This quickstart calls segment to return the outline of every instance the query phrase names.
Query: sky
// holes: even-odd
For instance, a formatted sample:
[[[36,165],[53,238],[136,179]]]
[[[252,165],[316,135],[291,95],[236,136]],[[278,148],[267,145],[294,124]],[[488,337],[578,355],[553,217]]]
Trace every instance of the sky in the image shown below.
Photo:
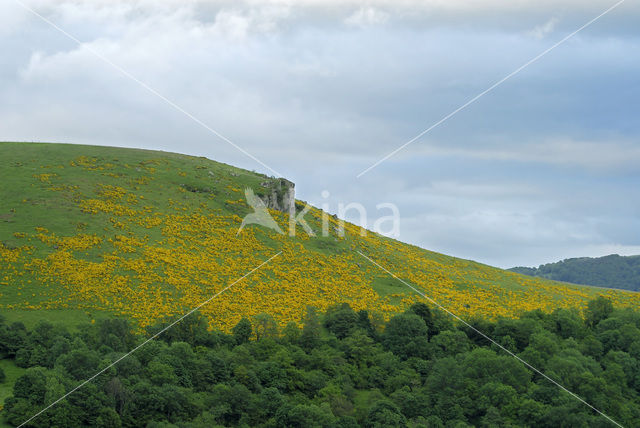
[[[571,257],[640,254],[640,2],[625,1],[372,169],[372,165],[609,9],[616,1],[539,0],[313,1],[234,1],[4,0],[0,6],[0,140],[58,142],[144,148],[202,156],[271,175],[282,175],[296,183],[296,197],[338,213],[338,204],[359,203],[366,207],[368,226],[390,211],[376,208],[379,203],[394,203],[400,214],[400,240],[436,251],[501,267],[537,265]],[[357,220],[354,211],[346,219]]]

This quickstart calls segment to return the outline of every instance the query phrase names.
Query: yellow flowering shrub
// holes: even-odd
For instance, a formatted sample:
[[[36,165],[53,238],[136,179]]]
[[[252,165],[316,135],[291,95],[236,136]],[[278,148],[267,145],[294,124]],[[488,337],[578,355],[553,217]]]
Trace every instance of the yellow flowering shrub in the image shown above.
[[[211,327],[228,330],[244,316],[250,317],[269,312],[281,326],[300,320],[309,304],[323,310],[336,303],[347,302],[356,310],[367,309],[386,318],[423,298],[357,253],[363,253],[449,310],[461,316],[514,317],[526,310],[580,306],[598,295],[606,296],[619,306],[640,305],[640,294],[567,285],[519,275],[472,262],[445,256],[379,236],[351,224],[345,224],[343,237],[334,233],[339,223],[330,217],[330,237],[309,237],[299,225],[294,238],[251,225],[238,234],[242,213],[249,210],[242,196],[243,187],[217,173],[206,176],[209,180],[220,179],[214,193],[193,193],[180,186],[183,174],[174,173],[177,178],[169,195],[145,193],[144,188],[172,167],[165,160],[159,159],[121,167],[130,172],[99,176],[119,181],[117,185],[104,183],[90,189],[58,182],[62,179],[54,174],[33,175],[35,180],[53,188],[74,205],[82,220],[75,233],[55,233],[43,227],[14,233],[25,245],[14,250],[0,246],[0,309],[100,309],[131,318],[142,328],[166,317],[177,317],[233,285],[200,310],[209,317]],[[68,163],[72,167],[89,173],[115,168],[114,163],[100,161],[95,157],[79,156]],[[307,222],[319,233],[323,212],[314,208],[306,216]],[[6,303],[3,296],[9,293],[18,296],[35,287],[29,301]],[[289,229],[289,214],[269,211],[284,231]],[[88,233],[80,230],[93,223],[101,223],[101,232]],[[279,256],[244,279],[240,279],[279,251]],[[37,243],[47,248],[36,251],[32,245]]]

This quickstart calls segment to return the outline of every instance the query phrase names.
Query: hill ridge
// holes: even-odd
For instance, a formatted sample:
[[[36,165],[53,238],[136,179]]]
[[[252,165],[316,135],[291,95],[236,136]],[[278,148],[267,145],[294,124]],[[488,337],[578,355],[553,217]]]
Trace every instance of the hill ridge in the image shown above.
[[[36,316],[91,321],[105,312],[129,318],[142,327],[184,313],[281,250],[283,255],[250,277],[243,286],[230,291],[202,310],[213,326],[227,331],[243,316],[253,317],[269,311],[281,325],[300,320],[308,304],[323,310],[335,303],[348,302],[355,310],[366,309],[384,319],[416,302],[420,298],[374,266],[363,263],[356,251],[361,251],[460,316],[514,317],[524,311],[583,305],[597,295],[609,296],[618,307],[640,304],[639,296],[621,291],[602,291],[524,276],[485,265],[429,251],[369,232],[346,222],[344,236],[307,236],[299,225],[293,238],[254,225],[236,233],[244,215],[252,211],[242,193],[248,186],[258,193],[266,176],[200,157],[142,150],[79,145],[0,143],[0,177],[7,185],[2,188],[0,214],[7,218],[0,222],[0,308],[11,318],[29,322]],[[304,219],[316,230],[320,230],[322,211],[312,207]],[[271,209],[270,214],[283,228],[288,227],[288,214]],[[338,221],[330,217],[333,227]]]
[[[612,254],[600,257],[585,257],[569,258],[558,262],[543,264],[536,268],[524,267],[515,267],[508,270],[522,274],[583,285],[587,285],[636,291],[640,291],[640,255],[622,256],[616,254]]]

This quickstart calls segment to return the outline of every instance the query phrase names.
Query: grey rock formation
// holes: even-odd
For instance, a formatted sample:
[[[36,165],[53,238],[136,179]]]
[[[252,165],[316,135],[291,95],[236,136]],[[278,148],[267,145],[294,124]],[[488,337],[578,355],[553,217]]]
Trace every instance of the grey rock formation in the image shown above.
[[[262,182],[261,185],[265,188],[265,192],[260,192],[258,196],[259,196],[268,208],[288,213],[291,207],[295,202],[295,184],[292,182],[283,178],[275,178]]]

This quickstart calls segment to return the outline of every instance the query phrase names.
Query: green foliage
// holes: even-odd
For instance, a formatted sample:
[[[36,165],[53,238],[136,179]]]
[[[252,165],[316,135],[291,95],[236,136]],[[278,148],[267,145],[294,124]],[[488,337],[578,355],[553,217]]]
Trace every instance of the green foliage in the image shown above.
[[[320,342],[321,329],[321,325],[319,317],[315,308],[311,307],[308,307],[305,315],[303,328],[299,342],[302,347],[308,350],[312,349],[318,346]]]
[[[248,342],[251,336],[252,332],[252,327],[251,323],[247,318],[243,317],[238,323],[237,325],[232,328],[233,336],[235,340],[236,344],[242,344]]]
[[[592,327],[596,325],[601,321],[607,318],[613,311],[613,305],[609,300],[602,297],[600,297],[597,299],[589,302],[587,310],[585,312],[585,317],[588,324]]]
[[[280,427],[300,427],[329,428],[335,426],[335,418],[329,409],[325,406],[320,407],[312,404],[309,405],[300,404],[293,406],[283,406],[276,415],[276,425]]]
[[[241,320],[231,334],[202,330],[197,316],[180,329],[151,341],[36,418],[30,426],[173,427],[255,426],[260,427],[378,427],[613,426],[606,419],[467,327],[443,321],[438,313],[425,305],[414,305],[411,309],[390,319],[378,335],[367,312],[355,313],[348,305],[338,305],[321,314],[309,307],[302,332],[292,323],[279,334],[272,329],[269,315],[256,316],[256,336],[248,319]],[[524,314],[520,319],[491,321],[477,319],[472,322],[522,358],[624,426],[636,426],[640,418],[640,312],[629,309],[613,311],[605,300],[592,301],[582,320],[573,310],[558,310],[548,314],[537,311]],[[17,333],[0,335],[0,347],[12,352],[11,360],[2,360],[12,384],[12,395],[5,400],[3,414],[5,422],[15,427],[92,375],[145,339],[132,334],[125,320],[108,320],[71,331],[44,322],[31,329],[6,324],[0,319],[0,331]],[[20,358],[26,369],[6,364]],[[149,330],[158,332],[162,325]]]
[[[323,308],[341,301],[349,301],[354,308],[370,308],[369,319],[369,337],[381,333],[377,308],[383,308],[383,318],[396,313],[412,294],[406,287],[364,260],[353,263],[352,254],[359,249],[406,277],[420,279],[416,284],[432,294],[441,288],[448,307],[457,313],[514,316],[524,305],[507,303],[504,295],[530,300],[541,307],[586,303],[587,296],[595,296],[599,290],[535,280],[479,264],[423,250],[372,233],[362,237],[358,228],[348,224],[346,236],[338,238],[333,218],[329,236],[308,239],[303,232],[287,239],[258,226],[247,228],[235,239],[226,239],[227,232],[235,233],[243,216],[253,211],[245,202],[244,189],[280,200],[291,183],[205,159],[176,154],[120,148],[57,144],[0,143],[0,201],[0,248],[3,252],[0,263],[3,315],[32,329],[42,319],[62,323],[71,328],[117,314],[137,323],[140,328],[159,323],[163,314],[186,313],[200,296],[210,296],[225,276],[244,276],[246,266],[289,245],[297,246],[295,264],[278,257],[267,269],[274,272],[263,279],[264,293],[257,306],[247,303],[240,310],[227,302],[218,314],[205,309],[208,319],[202,321],[194,314],[165,333],[172,340],[212,347],[218,338],[207,333],[209,322],[226,331],[245,314],[253,323],[255,335],[262,335],[256,314],[271,310],[278,323],[297,322],[306,303]],[[280,287],[274,287],[285,264],[287,268],[295,267],[292,278],[304,271],[316,277],[300,283],[303,299],[280,298]],[[49,344],[36,344],[23,352],[17,360],[23,367],[38,363],[51,369],[57,357],[43,353]],[[115,352],[130,348],[129,337],[123,336],[117,326],[105,325],[104,336],[96,339]],[[438,334],[450,320],[418,304],[413,311],[424,319],[431,337]],[[8,323],[0,336],[11,335],[0,355],[12,359],[20,346],[21,329]],[[304,218],[316,232],[320,232],[322,212],[313,208]],[[610,292],[617,304],[634,304],[633,296],[627,293]],[[277,215],[275,220],[286,227],[286,215]],[[65,353],[67,344],[62,340],[56,353]],[[346,266],[354,269],[358,282],[349,284],[353,277]],[[335,336],[345,335],[337,321]],[[224,260],[224,275],[215,267]],[[378,291],[367,296],[357,290]],[[485,306],[478,296],[493,303]],[[240,255],[250,250],[249,260]]]
[[[62,355],[57,361],[57,364],[73,378],[76,380],[82,380],[87,378],[97,371],[100,362],[100,358],[97,352],[86,349],[75,349],[66,354]]]
[[[630,290],[640,291],[640,256],[620,256],[616,254],[598,258],[576,258],[568,259],[555,263],[541,265],[537,268],[521,267],[516,267],[508,270],[521,274],[577,284],[589,285]]]
[[[345,303],[328,309],[325,314],[324,321],[324,327],[328,330],[336,335],[340,339],[345,339],[357,325],[358,317],[348,304]]]
[[[368,428],[404,427],[408,426],[406,418],[400,411],[396,405],[387,401],[379,401],[373,405],[366,419],[364,426]]]
[[[395,354],[404,359],[411,357],[426,357],[428,353],[428,329],[423,319],[419,316],[414,314],[409,313],[398,315],[392,318],[387,325],[383,337],[383,342],[386,348]]]
[[[263,338],[276,338],[278,335],[278,327],[277,323],[273,317],[268,314],[263,313],[255,316],[254,319],[256,339],[259,340]]]

